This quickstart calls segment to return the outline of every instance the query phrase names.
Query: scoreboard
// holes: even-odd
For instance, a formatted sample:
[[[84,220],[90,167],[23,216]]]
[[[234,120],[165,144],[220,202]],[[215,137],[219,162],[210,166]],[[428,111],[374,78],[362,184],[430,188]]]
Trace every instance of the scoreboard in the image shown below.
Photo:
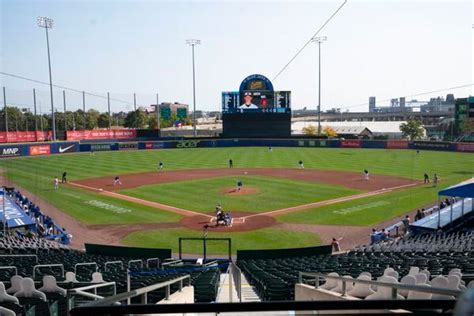
[[[224,137],[287,137],[291,135],[291,91],[274,91],[273,86],[269,79],[262,75],[255,74],[247,77],[243,80],[238,91],[228,91],[222,92],[223,134]]]

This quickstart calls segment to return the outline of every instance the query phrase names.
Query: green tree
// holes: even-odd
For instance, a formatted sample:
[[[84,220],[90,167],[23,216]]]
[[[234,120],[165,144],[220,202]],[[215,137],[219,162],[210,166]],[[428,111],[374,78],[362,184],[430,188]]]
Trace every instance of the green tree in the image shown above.
[[[137,128],[141,129],[144,128],[147,122],[146,114],[142,111],[138,109],[136,111],[132,111],[128,113],[125,119],[124,126],[124,127],[131,128]]]
[[[424,129],[422,124],[420,120],[414,119],[410,119],[405,123],[400,124],[400,130],[402,133],[403,137],[410,139],[410,140],[414,140],[422,138],[424,135]]]
[[[98,110],[91,109],[86,112],[86,129],[91,130],[98,127],[98,119],[100,115],[100,112],[96,111]]]
[[[108,114],[109,113],[101,113],[98,118],[98,127],[101,128],[107,128],[109,127],[110,117]]]
[[[157,115],[152,115],[148,117],[148,128],[151,129],[158,129],[158,120],[156,116]]]

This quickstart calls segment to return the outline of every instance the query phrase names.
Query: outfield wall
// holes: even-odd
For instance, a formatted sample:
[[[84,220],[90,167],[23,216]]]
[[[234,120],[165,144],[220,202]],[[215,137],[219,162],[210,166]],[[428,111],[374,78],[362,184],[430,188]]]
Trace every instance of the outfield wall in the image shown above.
[[[427,150],[445,151],[474,152],[474,143],[433,142],[425,141],[387,140],[346,140],[332,139],[328,140],[310,139],[222,139],[193,139],[150,141],[136,140],[110,141],[102,140],[91,143],[82,143],[77,141],[55,142],[20,144],[0,145],[0,158],[9,158],[13,157],[61,154],[79,152],[87,152],[135,150],[165,149],[206,148],[263,146],[264,147],[298,147],[321,148],[361,148],[384,149],[404,149]]]

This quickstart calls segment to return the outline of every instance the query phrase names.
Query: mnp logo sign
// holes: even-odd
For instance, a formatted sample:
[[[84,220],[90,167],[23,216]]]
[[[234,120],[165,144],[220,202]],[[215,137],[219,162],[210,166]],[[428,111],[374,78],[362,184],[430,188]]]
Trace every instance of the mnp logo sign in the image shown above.
[[[8,147],[2,147],[0,150],[0,156],[3,157],[10,157],[21,156],[22,154],[19,146],[10,146]]]
[[[195,140],[181,140],[183,141],[178,141],[176,145],[176,148],[196,148],[200,142],[201,141]]]

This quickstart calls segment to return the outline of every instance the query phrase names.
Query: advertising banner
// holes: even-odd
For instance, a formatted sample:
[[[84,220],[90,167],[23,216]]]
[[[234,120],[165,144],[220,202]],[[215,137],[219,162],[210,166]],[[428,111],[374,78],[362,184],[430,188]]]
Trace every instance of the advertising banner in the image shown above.
[[[79,151],[79,143],[73,142],[75,143],[70,142],[67,142],[63,143],[53,143],[51,146],[51,152],[54,154],[58,154],[71,153]]]
[[[22,152],[20,146],[1,146],[0,149],[0,157],[4,158],[5,157],[14,157],[21,156],[22,154]]]
[[[457,143],[457,151],[466,152],[474,152],[474,143]]]
[[[48,145],[34,145],[29,147],[29,155],[33,156],[38,155],[47,155],[51,154],[51,147],[48,143]]]
[[[132,138],[136,138],[137,134],[137,130],[120,129],[122,130],[95,130],[73,131],[67,131],[66,134],[67,140],[86,140],[107,139],[111,139]]]
[[[451,143],[447,142],[438,142],[418,141],[412,141],[411,143],[410,141],[410,146],[412,149],[439,150],[451,150],[452,146]]]
[[[114,144],[110,143],[99,143],[95,144],[91,144],[90,146],[90,150],[93,151],[108,151],[113,150],[113,148]]]
[[[138,142],[126,142],[122,143],[118,143],[118,149],[121,150],[138,150]]]
[[[408,149],[408,141],[406,140],[387,140],[387,148],[390,149]]]
[[[139,149],[160,149],[164,148],[164,143],[162,142],[144,142],[139,144]]]
[[[361,146],[361,140],[341,140],[340,143],[341,143],[341,147],[348,148],[360,148]]]
[[[20,131],[16,132],[8,132],[8,136],[6,132],[0,132],[0,143],[5,143],[26,142],[30,142],[43,141],[51,139],[51,132],[29,131]]]

